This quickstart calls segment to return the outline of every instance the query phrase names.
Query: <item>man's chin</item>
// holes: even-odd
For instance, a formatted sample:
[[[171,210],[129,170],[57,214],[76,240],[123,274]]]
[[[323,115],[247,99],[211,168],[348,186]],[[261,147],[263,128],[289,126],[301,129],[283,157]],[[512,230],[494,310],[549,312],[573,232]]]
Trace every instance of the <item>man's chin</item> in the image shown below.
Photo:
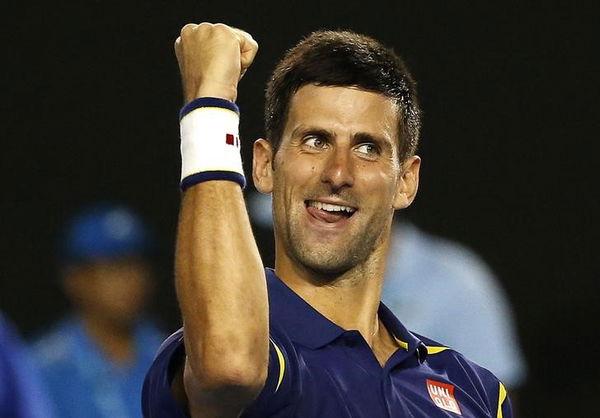
[[[126,313],[122,312],[118,312],[111,315],[107,315],[107,321],[111,323],[113,328],[122,332],[128,333],[134,328],[140,317],[140,312],[128,312]]]
[[[312,271],[316,276],[321,277],[324,281],[329,282],[344,274],[355,267],[358,263],[357,259],[348,255],[347,249],[338,249],[334,250],[326,250],[306,252],[301,252],[295,257],[298,262],[306,268]]]

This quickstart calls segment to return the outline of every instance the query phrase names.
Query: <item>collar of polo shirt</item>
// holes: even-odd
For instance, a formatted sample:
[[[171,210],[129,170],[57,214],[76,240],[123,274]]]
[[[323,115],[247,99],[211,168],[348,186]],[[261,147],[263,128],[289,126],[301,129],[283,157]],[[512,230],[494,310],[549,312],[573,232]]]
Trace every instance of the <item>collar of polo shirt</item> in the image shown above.
[[[284,328],[285,333],[295,342],[312,349],[316,349],[325,346],[344,334],[351,333],[358,334],[358,331],[350,330],[345,330],[328,319],[312,307],[278,278],[272,269],[266,269],[267,279],[269,286],[269,302],[271,315],[277,317],[277,323]],[[416,336],[406,329],[384,304],[380,303],[378,314],[383,324],[393,335],[401,347],[409,354],[415,354],[422,362],[427,354],[427,349],[424,343]]]

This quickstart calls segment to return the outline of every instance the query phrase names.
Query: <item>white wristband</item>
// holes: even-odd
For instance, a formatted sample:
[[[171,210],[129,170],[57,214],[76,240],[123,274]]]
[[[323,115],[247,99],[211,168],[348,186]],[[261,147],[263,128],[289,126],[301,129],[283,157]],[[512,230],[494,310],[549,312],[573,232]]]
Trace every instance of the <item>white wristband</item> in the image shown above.
[[[194,184],[210,180],[230,180],[238,182],[241,186],[245,187],[245,182],[240,151],[239,128],[239,118],[237,106],[233,103],[222,99],[208,98],[199,98],[191,102],[182,109],[180,124],[182,166],[181,177],[181,186],[184,190]]]

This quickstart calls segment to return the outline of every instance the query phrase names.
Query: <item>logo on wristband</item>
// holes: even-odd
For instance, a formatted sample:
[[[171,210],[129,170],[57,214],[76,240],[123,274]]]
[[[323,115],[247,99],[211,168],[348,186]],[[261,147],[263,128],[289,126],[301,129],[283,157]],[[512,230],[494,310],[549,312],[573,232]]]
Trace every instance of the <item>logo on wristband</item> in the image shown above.
[[[239,136],[231,134],[227,133],[229,134],[226,134],[226,144],[235,146],[236,148],[240,148],[240,141]]]

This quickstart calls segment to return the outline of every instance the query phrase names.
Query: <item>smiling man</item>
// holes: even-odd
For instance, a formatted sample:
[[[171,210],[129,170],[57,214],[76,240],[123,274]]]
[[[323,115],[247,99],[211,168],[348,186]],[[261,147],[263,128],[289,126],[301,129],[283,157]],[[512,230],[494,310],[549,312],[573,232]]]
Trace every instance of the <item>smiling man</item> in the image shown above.
[[[143,396],[144,415],[148,417],[190,416],[207,417],[434,417],[438,416],[511,417],[510,404],[502,384],[490,373],[446,346],[409,332],[380,301],[393,212],[411,205],[417,191],[420,159],[415,155],[421,121],[415,84],[399,56],[371,38],[350,32],[321,31],[311,34],[287,53],[275,70],[267,88],[265,123],[267,137],[254,143],[253,180],[259,192],[272,193],[276,248],[275,270],[264,270],[250,227],[242,193],[245,180],[239,155],[237,84],[257,53],[257,44],[249,34],[224,24],[185,25],[175,45],[187,104],[181,111],[182,197],[176,253],[176,286],[185,326],[164,342],[146,379]]]

